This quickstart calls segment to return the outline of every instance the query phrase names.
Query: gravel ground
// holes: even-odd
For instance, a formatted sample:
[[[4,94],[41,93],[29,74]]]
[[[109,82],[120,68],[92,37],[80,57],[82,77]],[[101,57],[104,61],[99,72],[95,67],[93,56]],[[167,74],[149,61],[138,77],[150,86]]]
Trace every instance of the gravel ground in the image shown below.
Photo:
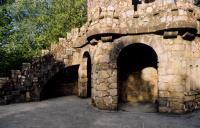
[[[135,106],[131,108],[130,106],[126,106],[121,110],[117,112],[108,111],[104,111],[98,110],[90,105],[90,99],[81,99],[75,96],[67,96],[69,97],[64,97],[52,99],[40,102],[25,103],[8,105],[4,106],[0,106],[0,128],[200,128],[200,111],[195,112],[182,115],[166,114],[161,114],[154,112],[150,111],[149,106],[144,105],[143,107],[139,106]]]

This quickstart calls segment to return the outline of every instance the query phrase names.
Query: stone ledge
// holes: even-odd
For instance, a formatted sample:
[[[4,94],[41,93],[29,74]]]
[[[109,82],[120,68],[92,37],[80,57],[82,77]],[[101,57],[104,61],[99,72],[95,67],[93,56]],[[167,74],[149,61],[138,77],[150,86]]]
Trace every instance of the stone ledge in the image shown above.
[[[189,91],[184,93],[186,97],[187,96],[198,95],[200,95],[200,90],[197,90],[193,91]]]

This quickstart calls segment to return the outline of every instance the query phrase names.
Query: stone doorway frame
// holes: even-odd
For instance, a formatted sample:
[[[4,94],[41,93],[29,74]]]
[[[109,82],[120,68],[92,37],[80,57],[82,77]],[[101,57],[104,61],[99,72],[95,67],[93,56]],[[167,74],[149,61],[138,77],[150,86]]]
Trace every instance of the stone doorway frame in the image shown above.
[[[150,60],[148,65],[143,65],[139,65],[141,69],[140,71],[140,75],[142,75],[142,68],[144,69],[147,68],[152,68],[156,69],[157,78],[155,83],[154,81],[155,86],[154,84],[155,87],[152,88],[151,92],[153,95],[151,104],[152,103],[156,103],[156,105],[158,105],[157,102],[159,97],[158,96],[158,90],[159,92],[158,87],[158,55],[154,49],[154,48],[146,44],[142,43],[134,43],[127,45],[122,48],[121,49],[119,53],[118,52],[117,61],[117,82],[118,98],[118,109],[120,108],[119,106],[123,103],[124,103],[123,97],[125,94],[126,93],[121,91],[125,91],[124,87],[122,87],[123,85],[122,86],[122,81],[120,80],[122,76],[118,73],[121,73],[120,67],[122,63],[121,61],[122,61],[121,59],[122,55],[126,53],[129,47],[129,50],[135,46],[136,49],[137,47],[143,49],[148,48],[149,52],[152,52],[152,55],[150,55],[152,60]],[[130,55],[128,55],[129,58],[133,57]],[[125,100],[128,101],[128,99]],[[121,68],[123,68],[122,66]],[[143,67],[144,66],[144,68]]]
[[[89,53],[90,52],[85,51],[87,52],[84,52],[84,53],[81,59],[82,59],[78,70],[78,96],[83,98],[87,98],[91,97],[92,93],[92,81],[91,77],[92,73],[92,66],[91,57]]]

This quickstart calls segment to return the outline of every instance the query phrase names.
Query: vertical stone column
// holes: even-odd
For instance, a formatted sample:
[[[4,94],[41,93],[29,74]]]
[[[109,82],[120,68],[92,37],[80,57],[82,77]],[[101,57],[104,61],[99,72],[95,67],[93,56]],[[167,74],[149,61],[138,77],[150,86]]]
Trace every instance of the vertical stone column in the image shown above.
[[[92,92],[92,99],[93,105],[100,109],[112,110],[116,110],[117,108],[117,98],[118,100],[117,93],[117,73],[116,66],[112,64],[110,57],[110,52],[112,48],[112,44],[110,43],[102,43],[102,42],[98,44],[94,57],[93,69],[92,82],[93,87]]]
[[[180,113],[184,111],[184,96],[186,80],[186,60],[184,57],[185,45],[183,40],[179,37],[177,39],[173,40],[166,40],[169,44],[165,44],[166,52],[159,56],[162,56],[159,61],[159,69],[158,67],[159,73],[159,80],[158,84],[159,90],[159,111],[162,112],[169,112]]]

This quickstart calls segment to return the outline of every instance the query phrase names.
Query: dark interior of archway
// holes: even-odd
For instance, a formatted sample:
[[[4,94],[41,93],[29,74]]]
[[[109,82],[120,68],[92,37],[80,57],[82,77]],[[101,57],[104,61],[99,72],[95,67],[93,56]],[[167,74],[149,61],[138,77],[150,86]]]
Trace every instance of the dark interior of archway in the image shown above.
[[[92,67],[91,62],[91,58],[88,52],[86,52],[83,57],[86,58],[87,58],[87,80],[88,78],[87,85],[87,97],[91,97],[91,93],[92,89],[91,84],[91,73]]]
[[[77,93],[77,88],[78,74],[78,70],[79,66],[77,65],[73,66],[71,66],[64,69],[58,72],[53,78],[49,80],[45,86],[43,88],[40,96],[41,100],[44,100],[59,97],[64,96],[73,95]]]
[[[158,63],[157,59],[157,55],[153,49],[149,46],[144,44],[136,43],[137,44],[133,44],[126,47],[122,50],[118,57],[117,63],[118,71],[118,99],[119,103],[124,103],[128,102],[127,89],[127,82],[126,84],[127,79],[131,76],[132,74],[136,82],[135,84],[143,84],[142,83],[141,72],[144,68],[151,67],[157,69],[157,63]],[[139,86],[141,85],[137,85]]]

